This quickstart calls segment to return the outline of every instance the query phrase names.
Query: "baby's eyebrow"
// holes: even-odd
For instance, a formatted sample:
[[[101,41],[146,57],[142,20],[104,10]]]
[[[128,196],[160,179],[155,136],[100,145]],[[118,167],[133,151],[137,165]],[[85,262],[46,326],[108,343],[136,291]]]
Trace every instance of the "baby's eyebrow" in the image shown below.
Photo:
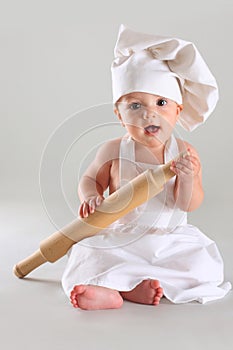
[[[134,102],[138,103],[142,103],[140,100],[140,99],[132,97],[128,98],[124,101],[127,103]]]

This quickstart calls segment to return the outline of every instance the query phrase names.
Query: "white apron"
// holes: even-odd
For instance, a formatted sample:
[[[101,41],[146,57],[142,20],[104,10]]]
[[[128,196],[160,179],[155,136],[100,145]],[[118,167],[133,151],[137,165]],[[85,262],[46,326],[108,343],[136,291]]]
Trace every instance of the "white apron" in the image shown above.
[[[193,301],[203,303],[213,300],[223,298],[232,287],[229,282],[223,284],[223,261],[215,243],[194,226],[187,224],[187,214],[176,207],[173,194],[175,176],[166,184],[164,189],[161,193],[99,233],[95,236],[83,240],[73,246],[69,252],[69,259],[62,278],[62,284],[67,297],[75,285],[86,284],[102,286],[121,291],[130,291],[145,279],[155,279],[159,280],[166,298],[175,303],[183,303]],[[135,162],[135,142],[130,138],[123,138],[120,147],[120,172],[121,186],[148,168],[155,168],[159,166]],[[165,163],[177,156],[179,152],[176,140],[173,135],[166,146],[164,157]]]

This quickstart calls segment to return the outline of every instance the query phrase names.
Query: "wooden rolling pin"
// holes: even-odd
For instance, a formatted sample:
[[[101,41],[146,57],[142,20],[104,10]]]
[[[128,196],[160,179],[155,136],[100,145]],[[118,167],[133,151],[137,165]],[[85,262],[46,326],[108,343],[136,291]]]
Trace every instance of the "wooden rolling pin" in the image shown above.
[[[41,242],[40,247],[35,253],[15,265],[13,270],[15,275],[20,278],[24,277],[33,270],[48,261],[52,263],[64,256],[73,245],[83,239],[94,235],[101,230],[105,228],[137,207],[149,200],[163,190],[165,183],[175,175],[170,169],[172,161],[155,170],[149,169],[139,175],[106,198],[96,210],[93,214],[91,214],[86,218],[79,217]],[[182,152],[176,159],[183,156],[186,152]]]

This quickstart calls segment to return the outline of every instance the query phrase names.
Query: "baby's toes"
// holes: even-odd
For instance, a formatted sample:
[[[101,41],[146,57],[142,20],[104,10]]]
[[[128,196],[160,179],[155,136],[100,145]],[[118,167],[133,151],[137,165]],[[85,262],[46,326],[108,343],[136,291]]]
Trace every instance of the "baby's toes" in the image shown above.
[[[71,304],[76,308],[78,307],[77,296],[74,295],[70,297]]]
[[[153,305],[159,305],[160,301],[161,298],[157,296],[155,296],[153,303]]]
[[[163,295],[163,290],[160,286],[157,290],[156,295],[157,296],[161,298]]]

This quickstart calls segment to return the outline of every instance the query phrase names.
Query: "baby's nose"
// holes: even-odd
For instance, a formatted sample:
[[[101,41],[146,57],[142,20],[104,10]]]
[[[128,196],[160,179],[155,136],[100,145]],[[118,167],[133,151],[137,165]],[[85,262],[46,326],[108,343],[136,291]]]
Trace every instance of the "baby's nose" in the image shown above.
[[[156,118],[157,116],[156,112],[152,110],[145,110],[143,116],[144,119],[146,120],[146,119],[148,120]]]

